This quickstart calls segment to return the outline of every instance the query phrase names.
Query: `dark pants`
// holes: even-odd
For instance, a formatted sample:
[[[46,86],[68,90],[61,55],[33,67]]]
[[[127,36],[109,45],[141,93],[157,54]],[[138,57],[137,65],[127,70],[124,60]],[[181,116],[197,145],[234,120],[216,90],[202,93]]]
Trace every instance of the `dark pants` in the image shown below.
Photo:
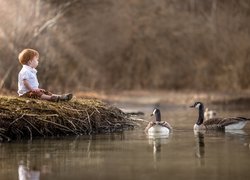
[[[43,94],[48,95],[50,95],[51,97],[52,93],[43,89],[40,89],[40,91],[30,91],[26,93],[19,97],[25,97],[29,98],[40,99]]]

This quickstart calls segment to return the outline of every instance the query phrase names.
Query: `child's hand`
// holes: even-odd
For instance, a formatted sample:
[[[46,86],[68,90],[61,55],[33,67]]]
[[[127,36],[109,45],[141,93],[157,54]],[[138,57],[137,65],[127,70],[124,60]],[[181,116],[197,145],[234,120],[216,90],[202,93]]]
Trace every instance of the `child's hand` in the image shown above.
[[[41,92],[45,93],[47,91],[44,89],[40,89]]]
[[[41,92],[41,89],[32,89],[33,92]]]

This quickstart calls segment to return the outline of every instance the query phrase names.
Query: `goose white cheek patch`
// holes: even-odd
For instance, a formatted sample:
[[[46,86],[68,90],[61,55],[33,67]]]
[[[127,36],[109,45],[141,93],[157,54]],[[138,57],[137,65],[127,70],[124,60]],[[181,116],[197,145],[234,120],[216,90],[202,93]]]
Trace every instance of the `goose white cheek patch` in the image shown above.
[[[198,103],[195,107],[195,108],[199,108],[200,107],[200,103]]]

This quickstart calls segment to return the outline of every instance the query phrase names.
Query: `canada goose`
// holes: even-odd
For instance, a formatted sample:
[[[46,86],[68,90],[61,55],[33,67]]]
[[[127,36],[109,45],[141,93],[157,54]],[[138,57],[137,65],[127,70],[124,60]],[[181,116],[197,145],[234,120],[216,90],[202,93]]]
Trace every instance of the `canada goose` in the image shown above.
[[[249,118],[239,117],[221,118],[212,118],[205,121],[204,120],[204,105],[200,102],[195,102],[194,105],[190,106],[192,108],[198,108],[199,110],[199,114],[198,119],[195,125],[194,126],[194,130],[214,129],[225,129],[227,130],[232,129],[230,130],[236,129],[234,130],[242,129],[250,119]]]
[[[207,108],[206,107],[204,114],[205,121],[206,120],[211,119],[215,117],[216,116],[216,112],[214,110],[210,110]]]
[[[168,135],[172,129],[172,128],[169,123],[165,121],[161,121],[161,115],[160,110],[156,108],[151,115],[152,117],[154,114],[155,118],[155,121],[153,122],[149,122],[149,123],[145,129],[145,131],[149,136],[156,135]]]

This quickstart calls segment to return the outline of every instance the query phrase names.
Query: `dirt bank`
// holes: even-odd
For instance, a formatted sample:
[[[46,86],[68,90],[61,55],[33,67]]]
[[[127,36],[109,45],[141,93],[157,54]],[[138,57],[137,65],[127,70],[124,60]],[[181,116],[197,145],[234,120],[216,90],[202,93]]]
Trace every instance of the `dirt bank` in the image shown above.
[[[57,103],[45,101],[31,99],[12,97],[14,96],[0,96],[0,141],[8,141],[13,139],[17,139],[39,137],[57,136],[86,134],[112,132],[122,131],[126,129],[131,129],[138,125],[135,121],[129,118],[127,114],[123,113],[120,109],[116,108],[96,99],[74,99],[69,102],[61,102]]]

